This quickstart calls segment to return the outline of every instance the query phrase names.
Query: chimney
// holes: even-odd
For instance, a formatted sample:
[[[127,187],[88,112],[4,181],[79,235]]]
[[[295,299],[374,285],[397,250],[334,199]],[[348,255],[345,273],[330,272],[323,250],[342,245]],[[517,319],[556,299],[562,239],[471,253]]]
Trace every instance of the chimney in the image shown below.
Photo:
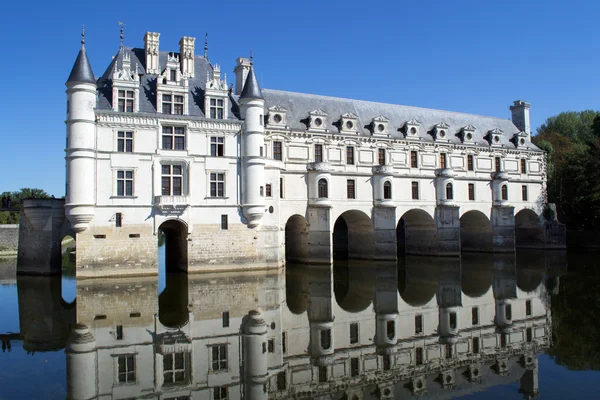
[[[510,108],[512,115],[512,122],[519,130],[527,133],[529,140],[531,135],[530,118],[529,112],[530,104],[526,102],[521,100],[516,100]]]
[[[180,67],[183,78],[193,78],[195,73],[194,66],[194,48],[195,38],[191,37],[183,36],[179,42],[180,48]]]
[[[159,57],[159,41],[160,33],[146,32],[144,39],[145,43],[146,65],[146,74],[160,74]]]
[[[236,81],[235,94],[240,95],[242,91],[245,81],[250,69],[251,65],[250,59],[242,57],[239,57],[236,61],[236,66],[234,72],[236,77]]]

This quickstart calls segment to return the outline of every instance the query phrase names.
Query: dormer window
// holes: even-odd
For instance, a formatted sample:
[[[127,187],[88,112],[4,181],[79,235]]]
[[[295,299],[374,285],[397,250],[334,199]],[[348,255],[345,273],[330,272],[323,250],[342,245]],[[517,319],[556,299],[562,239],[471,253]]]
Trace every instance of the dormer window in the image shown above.
[[[279,106],[269,107],[268,122],[269,125],[280,126],[285,126],[286,122],[285,115],[286,117],[286,111],[283,107]]]
[[[170,81],[175,82],[176,80],[177,75],[177,71],[173,69],[170,69]]]
[[[112,78],[113,78],[113,111],[124,112],[137,112],[139,109],[138,100],[140,79],[137,73],[137,66],[132,71],[130,56],[128,52],[123,52],[121,62],[122,68],[115,68]]]
[[[501,146],[501,136],[503,132],[500,129],[496,128],[494,129],[489,131],[485,138],[491,146]]]
[[[210,118],[215,119],[224,119],[224,100],[222,99],[217,99],[211,98],[210,101]]]
[[[463,143],[467,143],[475,141],[474,140],[474,133],[476,128],[475,127],[471,125],[467,125],[461,129],[460,137]]]
[[[324,131],[326,130],[326,121],[327,113],[319,109],[318,109],[311,112],[310,111],[309,122],[309,128],[313,130],[317,130]]]
[[[358,125],[358,118],[353,112],[347,112],[349,113],[342,114],[339,123],[339,127],[340,133],[356,134],[358,130],[357,131]]]
[[[385,117],[381,115],[379,116],[374,118],[371,124],[371,130],[374,136],[375,135],[386,135],[387,133],[387,129],[389,120]]]
[[[168,95],[164,94],[162,97],[162,113],[165,114],[183,115],[184,105],[184,95]]]
[[[448,133],[449,125],[444,122],[438,123],[440,124],[435,125],[433,132],[434,140],[447,140],[448,138]]]
[[[413,138],[415,139],[419,137],[419,134],[420,122],[415,119],[411,119],[411,120],[406,122],[405,127],[405,137],[408,138]]]
[[[134,112],[134,104],[135,92],[132,90],[118,90],[118,112]]]
[[[186,115],[188,108],[188,79],[182,78],[179,68],[179,59],[176,55],[168,54],[167,66],[157,80],[157,107],[163,114],[180,115]]]
[[[205,88],[204,107],[204,112],[206,117],[214,119],[223,119],[227,118],[226,111],[229,107],[228,102],[228,91],[226,77],[221,78],[220,66],[216,63],[212,68],[212,77],[207,70],[207,80]]]
[[[526,132],[522,131],[521,132],[514,134],[512,139],[511,140],[515,146],[516,147],[525,147],[526,144],[529,137],[529,136]]]

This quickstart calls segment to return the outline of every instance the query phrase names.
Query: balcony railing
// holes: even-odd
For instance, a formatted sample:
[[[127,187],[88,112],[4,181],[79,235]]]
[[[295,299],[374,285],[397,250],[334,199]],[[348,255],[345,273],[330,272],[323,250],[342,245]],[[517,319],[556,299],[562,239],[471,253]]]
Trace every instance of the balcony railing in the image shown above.
[[[182,211],[189,207],[190,203],[189,196],[185,195],[174,196],[165,195],[161,196],[155,196],[154,203],[155,207],[156,207],[162,211]]]

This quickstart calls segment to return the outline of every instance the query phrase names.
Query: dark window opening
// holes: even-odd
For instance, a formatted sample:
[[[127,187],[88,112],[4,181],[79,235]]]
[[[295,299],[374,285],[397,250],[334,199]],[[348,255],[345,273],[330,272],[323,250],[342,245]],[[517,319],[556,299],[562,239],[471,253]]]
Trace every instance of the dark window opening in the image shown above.
[[[323,146],[320,144],[315,144],[314,151],[314,158],[315,162],[323,162]]]
[[[453,198],[453,187],[451,183],[448,183],[446,186],[446,199],[448,200],[452,200]]]
[[[411,151],[410,156],[411,154],[411,168],[418,168],[418,155],[417,151]]]
[[[280,141],[274,141],[273,144],[273,159],[275,160],[282,161],[282,142]]]
[[[354,323],[350,324],[350,344],[354,344],[358,343],[359,339],[359,327],[358,323]]]
[[[318,197],[321,198],[328,198],[328,189],[327,180],[325,179],[320,179],[318,183]]]
[[[386,326],[386,331],[387,337],[389,340],[393,340],[395,336],[395,321],[387,321]]]
[[[474,171],[474,159],[473,155],[467,155],[467,170],[470,171]]]
[[[359,375],[359,358],[351,358],[351,376],[354,377]]]
[[[423,319],[422,315],[416,315],[415,318],[415,334],[419,334],[423,333]]]
[[[115,218],[115,226],[118,227],[122,227],[122,213],[116,213]]]
[[[354,165],[354,147],[352,146],[348,146],[346,149],[346,164],[350,165]]]
[[[457,314],[454,312],[453,312],[449,314],[449,321],[450,329],[456,329],[457,327]]]
[[[229,313],[230,312],[226,311],[222,313],[222,327],[229,327]]]
[[[331,348],[331,330],[327,329],[328,330],[321,330],[320,333],[320,340],[321,348],[325,350],[327,350]]]
[[[419,199],[419,183],[417,182],[413,182],[411,183],[412,195],[412,199]]]
[[[472,324],[474,325],[478,325],[479,323],[479,314],[478,309],[477,307],[473,307],[472,310]]]
[[[469,200],[475,200],[475,186],[473,183],[469,183],[468,186],[468,196]]]
[[[391,199],[392,197],[392,189],[391,182],[387,181],[385,181],[383,187],[383,195],[384,199]]]

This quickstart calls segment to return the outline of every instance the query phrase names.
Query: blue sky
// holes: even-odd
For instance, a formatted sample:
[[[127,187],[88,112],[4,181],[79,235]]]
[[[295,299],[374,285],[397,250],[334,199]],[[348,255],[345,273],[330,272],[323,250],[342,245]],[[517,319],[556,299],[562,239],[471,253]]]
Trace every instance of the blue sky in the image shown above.
[[[160,50],[178,51],[179,38],[184,35],[197,37],[196,53],[200,53],[205,32],[209,33],[209,58],[232,78],[235,59],[254,50],[256,74],[263,87],[465,112],[509,118],[509,106],[516,98],[531,102],[532,128],[536,128],[548,117],[567,110],[600,109],[600,48],[599,1],[461,1],[279,1],[207,2],[203,1],[71,2],[13,2],[3,7],[0,42],[4,67],[0,113],[3,128],[0,152],[4,173],[0,174],[0,191],[38,186],[57,197],[64,195],[65,83],[78,51],[81,25],[86,25],[86,46],[95,74],[100,76],[119,47],[119,21],[125,22],[125,46],[143,47],[143,36],[146,31],[161,32]]]

